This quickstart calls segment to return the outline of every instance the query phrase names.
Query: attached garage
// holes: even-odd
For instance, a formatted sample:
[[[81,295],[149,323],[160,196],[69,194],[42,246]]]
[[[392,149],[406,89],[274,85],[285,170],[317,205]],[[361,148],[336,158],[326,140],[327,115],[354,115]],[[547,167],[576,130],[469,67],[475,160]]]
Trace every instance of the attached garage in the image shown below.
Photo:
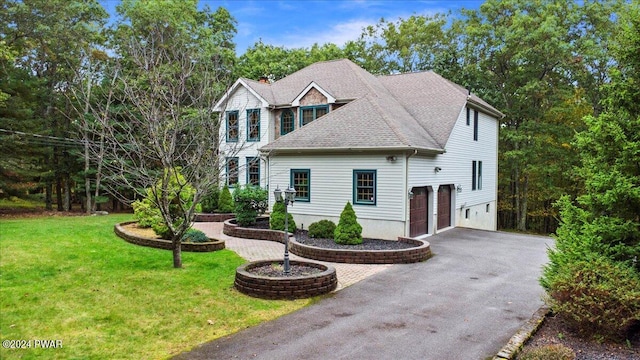
[[[441,185],[438,190],[438,201],[437,224],[437,229],[439,230],[451,226],[451,215],[452,211],[451,204],[452,206],[451,195],[451,185]]]

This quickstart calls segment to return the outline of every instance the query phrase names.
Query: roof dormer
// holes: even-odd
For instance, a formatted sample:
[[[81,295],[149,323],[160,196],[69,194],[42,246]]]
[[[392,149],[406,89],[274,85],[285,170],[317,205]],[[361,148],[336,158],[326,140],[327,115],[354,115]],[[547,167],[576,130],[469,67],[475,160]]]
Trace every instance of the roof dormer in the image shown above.
[[[301,101],[303,99],[308,95],[310,95],[313,93],[318,93],[325,97],[324,101],[318,101],[313,103],[320,104],[318,103],[332,104],[336,102],[336,99],[332,95],[317,84],[315,82],[311,82],[308,86],[293,99],[291,106],[296,107],[301,106]],[[307,104],[302,104],[303,105]]]

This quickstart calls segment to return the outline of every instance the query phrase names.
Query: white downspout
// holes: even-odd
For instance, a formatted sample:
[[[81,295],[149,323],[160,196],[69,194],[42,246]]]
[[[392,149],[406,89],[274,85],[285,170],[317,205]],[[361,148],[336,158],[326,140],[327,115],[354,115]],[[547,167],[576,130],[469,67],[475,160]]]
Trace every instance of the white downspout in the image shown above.
[[[405,225],[404,228],[404,237],[409,237],[410,220],[408,220],[409,209],[410,205],[409,200],[408,178],[409,174],[409,158],[417,154],[418,150],[414,148],[413,153],[406,154],[405,159],[405,166],[404,171],[405,175],[404,192],[403,200],[405,205],[404,208],[404,213],[403,217]]]

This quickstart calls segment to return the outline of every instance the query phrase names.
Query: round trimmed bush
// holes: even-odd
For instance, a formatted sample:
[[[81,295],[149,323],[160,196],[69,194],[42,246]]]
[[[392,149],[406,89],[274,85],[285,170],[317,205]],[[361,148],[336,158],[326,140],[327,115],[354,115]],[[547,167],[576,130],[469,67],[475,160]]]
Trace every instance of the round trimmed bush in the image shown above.
[[[312,238],[324,238],[333,239],[336,226],[334,222],[324,219],[326,220],[321,220],[310,225],[308,231],[308,235]]]
[[[197,229],[190,228],[182,237],[182,242],[200,243],[209,242],[210,240],[205,234],[205,233]]]
[[[362,226],[357,221],[357,217],[349,201],[347,202],[340,216],[339,222],[334,232],[334,241],[338,244],[353,245],[362,244],[363,241],[362,236]]]

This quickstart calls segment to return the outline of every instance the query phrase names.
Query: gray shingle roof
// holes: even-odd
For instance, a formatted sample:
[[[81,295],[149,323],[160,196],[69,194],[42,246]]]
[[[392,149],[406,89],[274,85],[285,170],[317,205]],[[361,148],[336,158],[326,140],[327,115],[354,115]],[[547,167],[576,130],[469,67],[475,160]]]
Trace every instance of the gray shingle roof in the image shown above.
[[[347,59],[314,63],[272,84],[266,84],[244,79],[246,83],[272,105],[279,106],[289,105],[303,89],[313,81],[339,101],[354,100],[347,104],[302,127],[262,147],[263,151],[281,150],[344,149],[406,148],[430,151],[443,151],[457,118],[469,100],[484,108],[495,116],[500,116],[499,112],[473,94],[469,96],[466,89],[432,72],[424,72],[376,77]]]

